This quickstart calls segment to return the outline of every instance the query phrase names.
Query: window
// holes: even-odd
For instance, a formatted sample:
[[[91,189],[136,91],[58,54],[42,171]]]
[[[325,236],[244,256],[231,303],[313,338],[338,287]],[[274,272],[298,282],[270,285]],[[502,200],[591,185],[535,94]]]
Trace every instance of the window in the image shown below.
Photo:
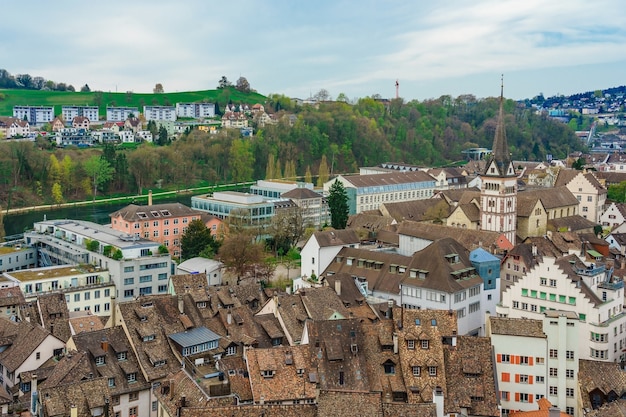
[[[137,401],[138,399],[138,393],[136,392],[130,392],[128,396],[129,401]]]
[[[114,395],[116,396],[112,396],[112,404],[115,405],[119,405],[120,403],[120,399],[119,395]]]
[[[549,394],[555,396],[559,395],[558,394],[558,387],[556,386],[550,386],[549,389]]]
[[[590,354],[591,357],[593,358],[602,359],[606,359],[608,356],[608,350],[597,350],[592,348]]]
[[[558,369],[556,368],[551,367],[549,370],[549,375],[552,377],[558,377]]]
[[[523,365],[529,365],[530,363],[530,358],[527,356],[520,356],[520,364]]]
[[[574,388],[566,388],[566,396],[572,398],[574,397]]]
[[[152,404],[152,411],[155,412],[157,411],[158,407],[158,401],[153,401]]]
[[[158,293],[163,293],[167,291],[167,285],[159,285],[158,288]]]
[[[125,278],[124,281],[124,285],[134,285],[134,278]]]
[[[567,350],[566,353],[566,359],[569,360],[573,360],[574,358],[574,351],[571,350]]]
[[[235,355],[237,352],[237,347],[233,345],[234,346],[228,346],[226,350],[226,355],[228,356]]]
[[[158,280],[166,280],[168,279],[167,274],[168,273],[159,273],[158,276]]]
[[[566,412],[568,415],[572,415],[573,416],[575,412],[575,408],[571,406],[567,406],[566,408]]]
[[[100,297],[101,291],[99,290],[95,290],[94,293],[94,299],[99,299]]]
[[[140,276],[140,280],[139,278],[140,283],[151,282],[152,280],[152,275],[146,275],[144,276]]]
[[[80,302],[80,294],[76,293],[78,294],[74,294],[74,302]]]
[[[389,361],[388,361],[384,363],[384,373],[387,374],[395,374],[395,366],[393,362]]]
[[[36,358],[38,361],[41,357],[41,356],[40,352],[36,352]]]
[[[126,298],[133,297],[134,295],[134,290],[132,289],[128,289],[130,290],[124,290],[124,297]]]
[[[419,366],[412,366],[412,372],[413,376],[417,376],[418,378],[421,374],[421,367]]]
[[[551,287],[555,287],[557,286],[557,282],[556,279],[551,279],[549,280],[550,284]]]
[[[429,376],[437,376],[437,367],[435,366],[428,366]]]
[[[558,350],[556,349],[550,349],[549,352],[549,357],[554,359],[558,358]]]
[[[127,352],[118,352],[117,355],[117,360],[119,361],[123,361],[127,360]]]
[[[528,384],[529,382],[529,376],[525,374],[520,374],[519,377],[519,383],[524,384]]]
[[[137,417],[138,415],[138,407],[136,406],[129,408],[129,417]]]
[[[537,375],[535,378],[535,382],[539,384],[540,383],[544,383],[545,378],[544,377],[544,376]]]
[[[152,294],[152,287],[141,287],[140,290],[140,295],[147,295]]]
[[[429,349],[429,340],[421,340],[421,348],[424,349]]]
[[[105,356],[99,356],[95,358],[95,360],[96,366],[100,366],[105,365]]]
[[[105,289],[104,292],[104,296],[106,297],[110,297],[110,289]]]
[[[510,355],[508,354],[502,354],[501,357],[501,362],[504,363],[510,363]]]
[[[124,268],[124,272],[127,273],[134,272],[134,266],[125,266]]]
[[[90,294],[91,296],[90,292],[85,292],[84,295],[84,299],[85,301],[90,300]]]
[[[127,374],[127,381],[130,383],[136,382],[136,376],[137,376],[136,372],[132,372],[132,373]]]
[[[407,340],[407,349],[408,349],[412,350],[415,349],[415,341],[413,340]]]
[[[545,278],[540,278],[540,285],[546,286],[547,284],[547,279]]]
[[[105,303],[104,306],[104,311],[110,311],[110,303]]]
[[[528,403],[529,401],[529,394],[527,393],[519,393],[519,401],[521,402]]]
[[[592,332],[591,333],[591,341],[598,342],[606,343],[608,339],[608,334],[600,334]]]
[[[501,400],[505,401],[509,401],[510,397],[510,393],[507,391],[502,391],[501,390],[500,395]]]

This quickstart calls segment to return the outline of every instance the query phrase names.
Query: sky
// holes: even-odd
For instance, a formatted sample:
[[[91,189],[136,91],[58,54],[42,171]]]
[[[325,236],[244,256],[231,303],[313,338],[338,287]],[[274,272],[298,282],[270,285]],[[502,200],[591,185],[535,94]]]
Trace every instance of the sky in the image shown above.
[[[546,97],[603,89],[626,84],[626,13],[623,0],[580,0],[558,1],[534,0],[383,0],[315,0],[251,0],[219,1],[195,0],[73,1],[26,0],[3,3],[0,30],[0,67],[14,75],[23,73],[73,85],[77,90],[86,83],[93,90],[148,93],[160,82],[166,92],[214,89],[223,75],[234,83],[241,75],[262,95],[275,93],[304,99],[325,88],[334,99],[341,93],[352,99],[378,94],[389,99],[396,96],[395,80],[399,81],[399,95],[407,101],[470,94],[480,98],[500,95],[500,75],[504,73],[504,96],[515,99],[531,98],[542,92]]]

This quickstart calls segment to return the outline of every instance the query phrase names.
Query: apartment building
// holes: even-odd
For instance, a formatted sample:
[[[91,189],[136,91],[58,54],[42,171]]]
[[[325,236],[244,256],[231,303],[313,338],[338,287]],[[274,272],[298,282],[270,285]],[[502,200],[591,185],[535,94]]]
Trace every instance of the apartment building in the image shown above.
[[[139,113],[139,109],[136,107],[106,107],[106,122],[123,122],[130,117],[138,117]]]
[[[42,125],[46,123],[50,123],[54,118],[54,106],[13,106],[13,117],[20,119],[25,119],[32,125]]]
[[[127,233],[114,230],[109,226],[79,220],[46,220],[34,224],[33,231],[25,234],[26,243],[37,248],[40,254],[41,262],[46,265],[89,265],[108,271],[111,279],[115,285],[117,299],[121,301],[131,300],[140,295],[163,294],[167,292],[169,278],[173,272],[174,266],[169,253],[161,253],[159,249],[160,244]]]
[[[176,121],[176,108],[173,106],[144,106],[143,110],[143,114],[147,122],[151,120],[155,121],[169,121],[173,122]]]
[[[177,117],[181,117],[194,118],[198,119],[201,118],[210,118],[215,117],[215,103],[202,103],[176,103],[176,113]]]
[[[67,121],[71,121],[78,117],[86,117],[90,122],[99,121],[99,110],[98,106],[62,106],[62,113],[63,119]]]

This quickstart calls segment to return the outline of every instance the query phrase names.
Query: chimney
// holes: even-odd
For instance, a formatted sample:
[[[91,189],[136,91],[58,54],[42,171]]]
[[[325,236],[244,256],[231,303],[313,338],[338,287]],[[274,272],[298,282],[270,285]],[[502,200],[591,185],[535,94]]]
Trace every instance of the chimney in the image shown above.
[[[76,405],[72,404],[70,410],[70,417],[78,417],[78,413]]]
[[[398,341],[398,337],[397,333],[394,332],[392,336],[393,344],[393,350],[394,354],[398,354],[398,348],[399,350]]]
[[[108,345],[109,347],[108,340],[105,338],[107,337],[103,337],[101,341],[101,347],[102,349],[105,353],[108,352]]]
[[[152,206],[153,202],[152,204],[152,190],[149,190],[148,195],[148,206]]]
[[[386,318],[393,319],[393,308],[394,304],[393,300],[388,300],[388,317]]]
[[[232,315],[230,309],[229,309],[227,313],[227,324],[230,325],[232,324]]]
[[[112,326],[112,327],[116,326],[116,297],[114,293],[110,296],[111,320]]]
[[[335,291],[338,296],[342,295],[341,294],[341,281],[340,279],[336,279],[335,282]]]
[[[178,306],[179,312],[180,314],[184,314],[184,303],[182,294],[179,294],[178,297]]]
[[[532,256],[535,257],[537,256],[537,247],[533,242],[532,247]]]

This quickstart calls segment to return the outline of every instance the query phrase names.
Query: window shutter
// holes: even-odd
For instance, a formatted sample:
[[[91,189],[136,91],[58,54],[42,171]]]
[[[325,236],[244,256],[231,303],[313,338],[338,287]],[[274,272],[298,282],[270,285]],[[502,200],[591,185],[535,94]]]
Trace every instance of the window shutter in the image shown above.
[[[515,401],[518,402],[520,401],[520,393],[516,392],[515,395]]]
[[[515,374],[515,382],[518,383],[520,382],[520,376],[519,374]]]
[[[535,359],[531,356],[530,358],[529,356],[529,365],[532,366],[533,366],[534,360]]]
[[[529,375],[529,384],[533,384],[533,375]]]
[[[501,359],[502,355],[501,354],[497,354],[497,362],[500,363],[501,363]]]
[[[529,403],[533,403],[533,396],[532,394],[528,394],[528,397]]]

